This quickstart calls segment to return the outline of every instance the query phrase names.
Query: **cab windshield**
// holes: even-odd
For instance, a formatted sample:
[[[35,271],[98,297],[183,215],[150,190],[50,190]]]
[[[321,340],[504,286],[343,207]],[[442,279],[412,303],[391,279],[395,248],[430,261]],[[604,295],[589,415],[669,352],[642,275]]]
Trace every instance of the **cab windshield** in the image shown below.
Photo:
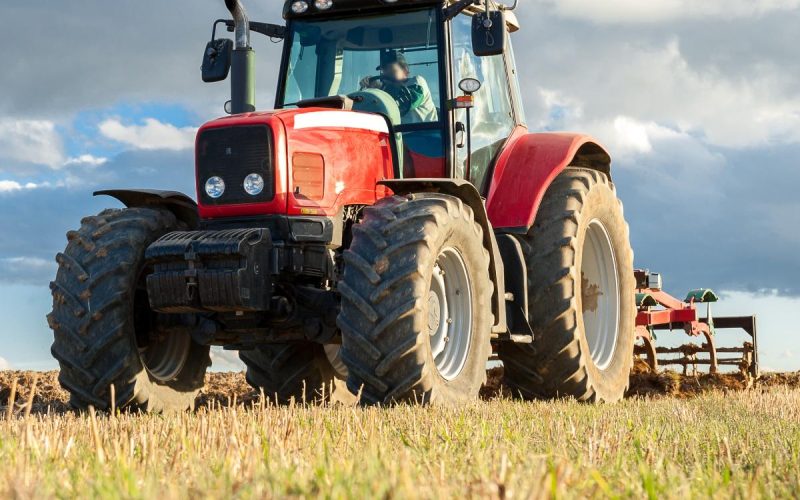
[[[389,116],[398,131],[426,129],[425,124],[438,124],[441,119],[440,66],[439,61],[439,33],[436,12],[432,9],[348,19],[292,21],[290,31],[290,50],[278,107],[291,107],[300,100],[368,91],[396,104],[398,116]]]

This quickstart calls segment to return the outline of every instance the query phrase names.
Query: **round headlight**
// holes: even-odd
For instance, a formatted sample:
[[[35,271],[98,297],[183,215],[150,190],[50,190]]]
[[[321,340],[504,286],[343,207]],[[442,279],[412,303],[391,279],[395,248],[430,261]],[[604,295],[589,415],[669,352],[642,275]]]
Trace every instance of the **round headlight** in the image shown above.
[[[263,191],[264,185],[264,180],[262,176],[255,173],[250,173],[244,180],[243,186],[245,191],[250,195],[255,196],[259,194]]]
[[[225,184],[222,178],[217,176],[213,176],[208,179],[205,184],[205,190],[207,194],[210,198],[216,199],[222,196],[225,190]]]
[[[291,9],[293,13],[297,14],[301,14],[307,11],[309,6],[307,2],[303,0],[296,0],[291,5]]]
[[[317,9],[322,10],[326,10],[332,7],[334,1],[330,0],[315,0],[314,4]]]

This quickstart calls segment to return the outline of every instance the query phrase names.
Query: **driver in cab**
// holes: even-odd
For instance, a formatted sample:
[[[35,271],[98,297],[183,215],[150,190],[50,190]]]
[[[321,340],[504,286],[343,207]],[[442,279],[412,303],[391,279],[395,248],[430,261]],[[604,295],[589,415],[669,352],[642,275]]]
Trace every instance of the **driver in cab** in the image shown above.
[[[364,78],[360,83],[361,90],[372,88],[385,91],[395,100],[399,107],[402,123],[407,124],[433,122],[438,120],[437,112],[427,81],[421,76],[410,76],[410,70],[404,55],[393,50],[381,53],[381,65],[375,70],[380,70],[381,75]]]

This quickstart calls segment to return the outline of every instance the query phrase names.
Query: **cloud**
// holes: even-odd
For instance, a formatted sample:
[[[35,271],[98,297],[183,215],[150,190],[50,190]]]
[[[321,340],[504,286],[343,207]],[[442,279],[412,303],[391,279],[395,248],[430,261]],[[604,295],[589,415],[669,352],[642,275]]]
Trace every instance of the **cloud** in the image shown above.
[[[2,357],[0,357],[0,371],[4,370],[8,370],[13,369],[11,365],[7,360]]]
[[[55,169],[63,165],[64,160],[62,139],[56,129],[55,123],[47,120],[17,120],[9,118],[0,118],[0,159],[4,162],[0,163],[0,171],[9,170],[8,165],[2,164],[10,161],[40,165],[45,165]]]
[[[35,189],[40,186],[36,183],[30,182],[23,184],[16,181],[8,180],[0,180],[0,194],[4,193],[8,193],[28,189]]]
[[[27,256],[23,257],[18,257],[0,258],[0,282],[5,283],[30,284],[47,284],[55,275],[57,265],[52,258],[48,260],[38,257]]]
[[[214,371],[238,372],[244,370],[245,366],[238,356],[238,351],[233,351],[225,350],[220,347],[213,346],[210,352],[210,355],[212,363],[211,370]]]
[[[596,23],[655,23],[688,19],[712,18],[717,19],[750,18],[765,15],[774,12],[787,11],[800,8],[800,0],[704,0],[700,2],[689,0],[649,0],[645,2],[638,0],[608,0],[601,2],[594,0],[540,0],[540,2],[559,15],[565,17],[579,19]]]
[[[93,167],[100,166],[104,164],[108,161],[108,158],[102,157],[97,157],[90,154],[84,154],[79,156],[70,158],[64,162],[64,166],[88,166]]]
[[[576,80],[570,71],[555,71],[556,65],[563,67],[564,63],[557,52],[553,61],[547,55],[538,65],[554,69],[537,75],[533,88],[537,88],[540,95],[528,103],[535,119],[547,128],[552,128],[552,110],[555,105],[561,110],[556,116],[564,128],[575,129],[589,122],[615,122],[614,127],[630,134],[636,131],[626,117],[661,127],[695,135],[711,146],[747,148],[778,143],[800,143],[800,90],[794,77],[795,86],[788,92],[786,77],[779,72],[766,71],[733,80],[723,75],[712,67],[694,68],[683,53],[679,40],[673,37],[661,44],[644,46],[623,41],[607,40],[604,44],[579,47],[585,59],[578,68],[582,77]],[[565,41],[569,49],[575,42]]]
[[[106,137],[133,147],[134,149],[151,150],[180,150],[192,148],[197,129],[193,127],[187,127],[179,128],[152,118],[146,118],[143,125],[123,125],[118,119],[109,119],[102,122],[99,127],[101,134]]]

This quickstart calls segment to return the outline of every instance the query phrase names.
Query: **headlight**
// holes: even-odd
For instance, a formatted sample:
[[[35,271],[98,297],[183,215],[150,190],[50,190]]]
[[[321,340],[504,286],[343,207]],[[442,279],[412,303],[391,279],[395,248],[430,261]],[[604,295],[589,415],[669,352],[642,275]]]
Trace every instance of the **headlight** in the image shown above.
[[[315,0],[314,4],[317,9],[322,10],[326,10],[332,7],[334,1],[330,0]]]
[[[245,191],[250,195],[255,196],[259,194],[263,191],[264,185],[264,180],[262,176],[255,173],[250,173],[244,180],[243,186]]]
[[[293,13],[297,14],[301,14],[307,11],[309,6],[307,2],[303,0],[296,0],[291,5],[291,9]]]
[[[222,196],[225,190],[225,184],[222,178],[217,176],[213,176],[208,179],[205,184],[205,190],[207,194],[210,198],[216,199]]]

